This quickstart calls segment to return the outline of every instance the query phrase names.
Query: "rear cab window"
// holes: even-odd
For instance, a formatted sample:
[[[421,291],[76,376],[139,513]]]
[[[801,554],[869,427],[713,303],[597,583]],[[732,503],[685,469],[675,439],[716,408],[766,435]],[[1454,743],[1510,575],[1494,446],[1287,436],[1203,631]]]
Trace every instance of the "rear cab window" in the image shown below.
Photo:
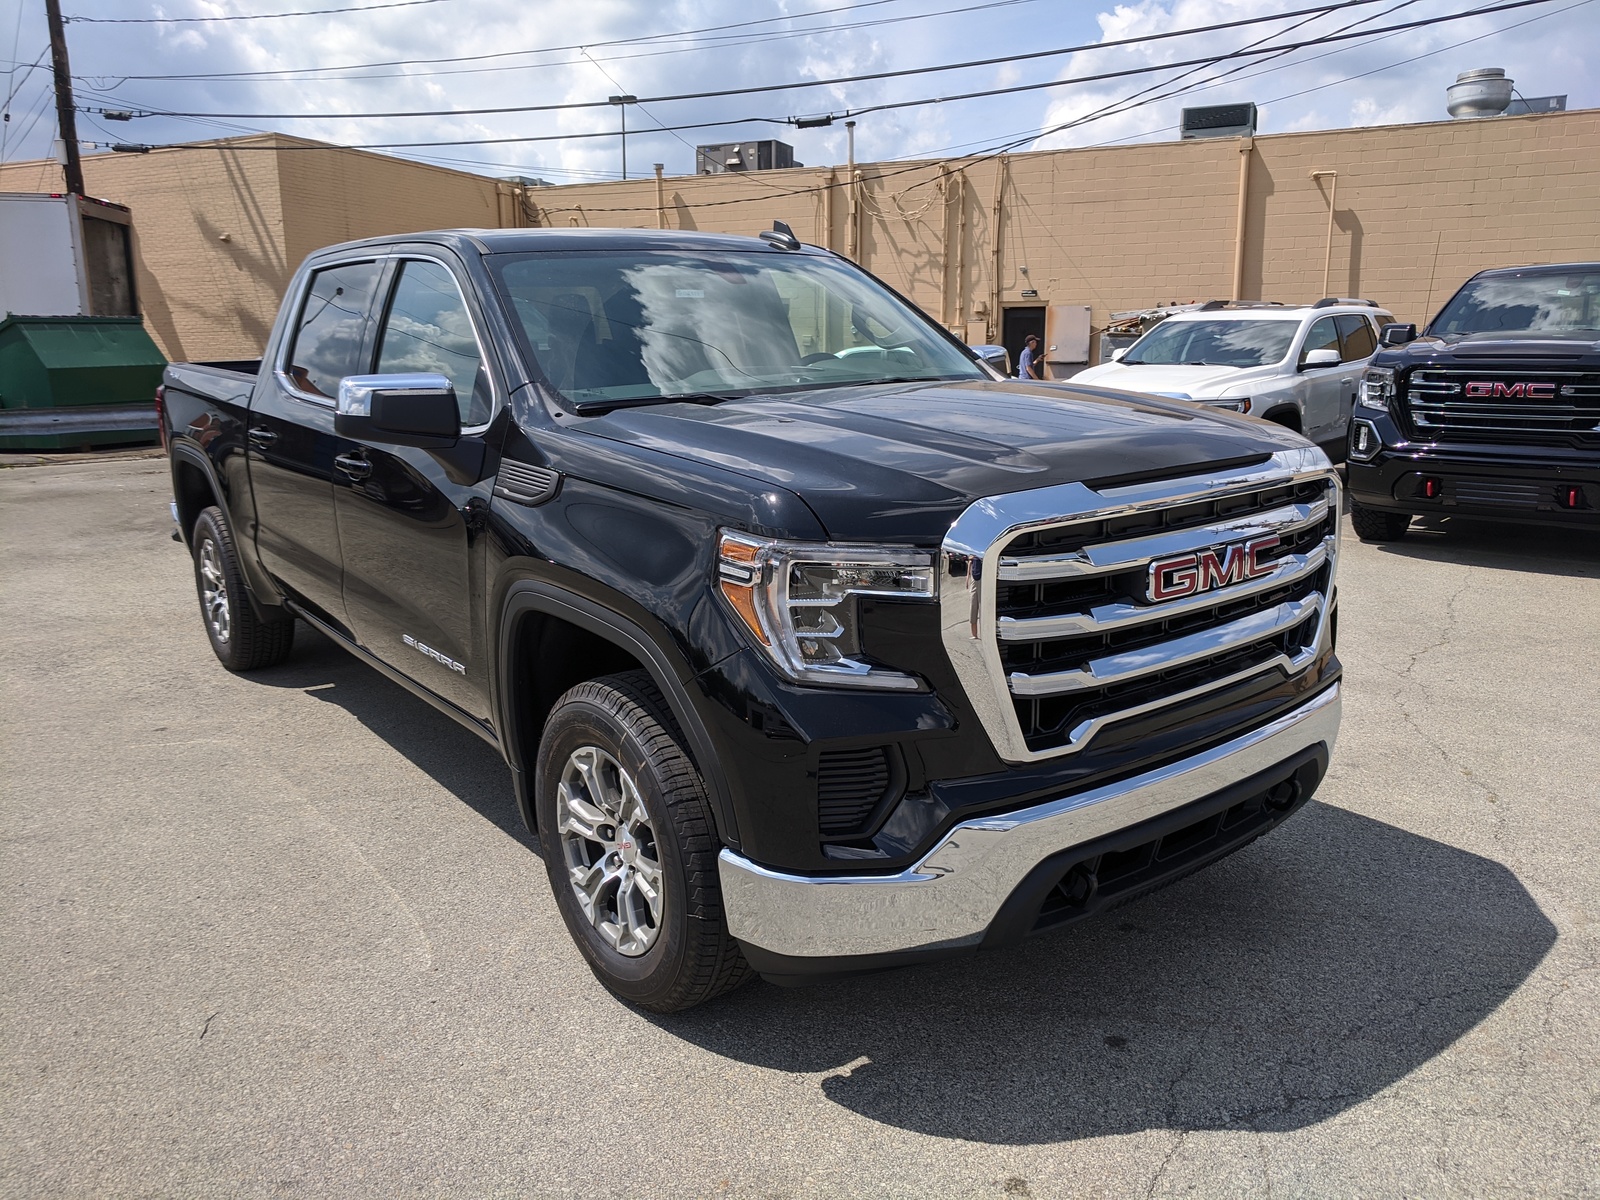
[[[376,260],[320,268],[311,274],[304,299],[297,314],[282,369],[291,387],[303,397],[328,404],[334,403],[342,378],[362,373],[361,357],[368,318],[383,266]]]

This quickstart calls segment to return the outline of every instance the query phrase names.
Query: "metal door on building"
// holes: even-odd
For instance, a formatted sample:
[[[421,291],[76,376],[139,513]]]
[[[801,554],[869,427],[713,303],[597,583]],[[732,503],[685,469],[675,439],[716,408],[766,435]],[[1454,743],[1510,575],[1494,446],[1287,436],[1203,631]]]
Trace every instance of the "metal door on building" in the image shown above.
[[[1038,337],[1042,344],[1045,334],[1045,317],[1046,311],[1044,306],[1005,307],[1002,316],[1002,343],[1009,352],[1014,374],[1019,363],[1025,340],[1030,334]]]

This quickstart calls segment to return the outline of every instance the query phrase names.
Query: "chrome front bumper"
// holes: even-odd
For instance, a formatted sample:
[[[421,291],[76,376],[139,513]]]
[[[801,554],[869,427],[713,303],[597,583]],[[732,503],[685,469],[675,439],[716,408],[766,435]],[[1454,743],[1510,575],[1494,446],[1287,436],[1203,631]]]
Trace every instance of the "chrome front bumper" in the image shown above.
[[[955,826],[914,866],[894,875],[803,876],[766,869],[725,848],[720,854],[719,873],[730,932],[742,942],[780,956],[815,959],[957,949],[977,945],[1006,900],[1039,862],[1054,854],[1160,816],[1266,770],[1322,743],[1332,754],[1342,713],[1340,688],[1337,683],[1293,711],[1257,729],[1197,755],[1135,777],[1006,814],[972,819]]]

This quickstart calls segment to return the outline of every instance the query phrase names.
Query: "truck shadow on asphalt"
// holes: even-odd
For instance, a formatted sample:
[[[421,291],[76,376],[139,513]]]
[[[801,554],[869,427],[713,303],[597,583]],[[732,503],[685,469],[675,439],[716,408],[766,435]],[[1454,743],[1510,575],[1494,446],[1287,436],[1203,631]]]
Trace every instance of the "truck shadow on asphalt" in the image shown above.
[[[1561,529],[1474,520],[1470,518],[1429,516],[1415,519],[1403,540],[1377,545],[1379,553],[1433,562],[1583,578],[1600,578],[1600,533],[1582,529]]]
[[[757,982],[700,1009],[672,1016],[638,1015],[688,1043],[745,1064],[820,1078],[815,1085],[834,1102],[873,1121],[926,1134],[1001,1144],[1042,1144],[1151,1129],[1289,1131],[1329,1119],[1399,1082],[1493,1014],[1533,972],[1554,944],[1556,929],[1511,871],[1494,861],[1315,800],[1285,826],[1217,866],[1091,922],[1002,951],[792,991]],[[251,678],[336,704],[510,837],[538,852],[516,809],[506,767],[480,739],[304,627],[290,662]]]
[[[701,1010],[653,1019],[662,1029],[722,1056],[774,1070],[823,1076],[818,1086],[834,1102],[872,1120],[925,1134],[1001,1144],[1040,1144],[1153,1129],[1287,1131],[1321,1122],[1396,1084],[1495,1012],[1532,973],[1555,942],[1556,930],[1514,875],[1498,863],[1315,800],[1282,829],[1211,869],[1091,923],[1005,951],[795,991],[757,983]]]
[[[284,665],[250,674],[250,680],[270,686],[302,691],[323,702],[338,705],[456,797],[515,840],[538,852],[538,841],[525,827],[516,804],[509,770],[494,749],[455,721],[372,669],[302,622],[297,626],[295,649]]]

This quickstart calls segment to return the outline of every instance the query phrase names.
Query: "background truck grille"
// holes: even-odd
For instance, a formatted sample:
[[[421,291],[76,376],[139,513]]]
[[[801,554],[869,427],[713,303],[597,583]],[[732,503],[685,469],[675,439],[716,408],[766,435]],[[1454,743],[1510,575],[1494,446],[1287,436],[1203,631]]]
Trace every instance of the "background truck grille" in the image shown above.
[[[1600,444],[1600,375],[1578,372],[1529,371],[1512,369],[1447,369],[1423,368],[1412,371],[1405,384],[1405,406],[1409,438],[1424,442],[1479,442],[1585,446]],[[1476,390],[1493,394],[1468,395],[1468,384],[1488,385]]]
[[[1194,702],[1206,694],[1269,675],[1294,677],[1315,660],[1330,613],[1339,531],[1339,486],[1320,455],[1285,452],[1280,458],[1297,469],[1247,470],[1138,488],[1064,491],[1062,516],[1011,523],[978,557],[954,558],[946,542],[945,641],[958,665],[982,666],[987,679],[974,681],[968,692],[999,750],[1011,762],[1080,752],[1110,725]],[[1276,536],[1255,558],[1267,571],[1254,578],[1212,577],[1210,589],[1156,602],[1150,597],[1152,565],[1206,553],[1225,561],[1228,549]],[[1005,496],[982,502],[990,521],[1006,520]]]

